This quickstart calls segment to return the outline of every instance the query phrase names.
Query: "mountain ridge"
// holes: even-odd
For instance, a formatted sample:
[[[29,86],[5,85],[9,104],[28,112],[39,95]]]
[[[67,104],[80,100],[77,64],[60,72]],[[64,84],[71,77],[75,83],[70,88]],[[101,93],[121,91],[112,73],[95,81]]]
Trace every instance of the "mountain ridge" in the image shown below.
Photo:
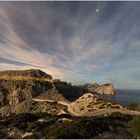
[[[54,79],[53,78],[52,76],[38,69],[30,69],[28,70],[13,70],[1,71],[0,74],[0,114],[4,115],[8,115],[12,113],[23,113],[30,112],[32,107],[34,110],[39,111],[49,111],[47,110],[52,109],[54,110],[55,108],[59,110],[59,108],[55,107],[57,106],[50,103],[49,104],[44,103],[44,106],[47,106],[43,108],[43,105],[39,103],[35,103],[36,107],[40,110],[36,110],[34,106],[31,105],[35,102],[33,102],[33,98],[46,99],[57,101],[63,101],[68,103],[68,97],[74,95],[77,97],[77,95],[80,96],[88,92],[88,88],[84,86],[74,86],[70,83]],[[109,86],[111,85],[106,84],[105,83],[104,87]],[[97,83],[96,86],[100,87]],[[48,108],[47,105],[51,107]]]
[[[52,76],[47,74],[44,72],[40,70],[36,69],[31,69],[29,70],[15,70],[9,71],[11,70],[0,72],[0,114],[4,115],[8,115],[12,113],[23,113],[30,112],[30,108],[32,104],[32,98],[35,97],[36,97],[42,94],[46,94],[45,96],[49,98],[60,100],[67,100],[58,92],[53,92],[54,94],[54,96],[49,96],[50,93],[51,95],[51,91],[50,89],[56,90],[54,85],[53,82]],[[3,78],[3,76],[6,76],[6,78]],[[56,96],[56,98],[53,97]]]

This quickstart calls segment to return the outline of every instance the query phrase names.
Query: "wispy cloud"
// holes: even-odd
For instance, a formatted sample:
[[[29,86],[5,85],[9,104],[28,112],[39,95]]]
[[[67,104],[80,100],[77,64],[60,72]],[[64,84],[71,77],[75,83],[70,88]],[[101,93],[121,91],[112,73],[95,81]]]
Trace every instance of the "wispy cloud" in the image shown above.
[[[138,71],[140,70],[139,64],[140,54],[139,56],[140,46],[139,48],[140,42],[139,40],[140,34],[139,26],[140,22],[139,14],[140,16],[139,2],[52,2],[0,2],[0,59],[0,63],[1,69],[16,69],[35,68],[39,68],[51,74],[56,78],[56,77],[76,83],[93,82],[113,82],[117,88],[139,88],[140,83]],[[96,8],[100,9],[98,13],[96,13]]]

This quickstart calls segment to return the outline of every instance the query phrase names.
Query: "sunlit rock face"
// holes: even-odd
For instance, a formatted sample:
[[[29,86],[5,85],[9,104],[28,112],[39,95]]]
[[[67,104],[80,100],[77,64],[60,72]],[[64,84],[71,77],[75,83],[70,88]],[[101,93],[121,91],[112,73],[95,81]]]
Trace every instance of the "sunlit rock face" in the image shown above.
[[[84,95],[80,97],[75,101],[70,104],[71,109],[72,109],[75,114],[79,114],[80,115],[94,112],[95,110],[109,108],[124,108],[121,105],[112,103],[113,102],[108,102],[104,101],[97,96],[92,94],[93,93],[85,93]]]
[[[0,114],[4,115],[8,115],[12,113],[23,113],[28,112],[30,111],[30,107],[32,103],[32,97],[34,97],[38,96],[43,93],[49,90],[50,89],[54,88],[53,81],[51,76],[39,70],[35,70],[31,69],[33,70],[14,71],[6,71],[0,72]]]
[[[38,69],[31,69],[27,70],[10,70],[2,71],[1,70],[0,75],[1,80],[2,78],[4,79],[8,78],[7,79],[13,78],[14,80],[14,78],[26,80],[27,79],[32,79],[37,80],[37,78],[40,78],[46,80],[44,79],[48,79],[52,80],[52,76],[48,74],[47,74],[44,72]]]
[[[87,88],[88,88],[89,92],[95,92],[100,94],[111,95],[115,95],[115,90],[113,84],[109,84],[99,85],[95,83],[96,84],[89,84]]]

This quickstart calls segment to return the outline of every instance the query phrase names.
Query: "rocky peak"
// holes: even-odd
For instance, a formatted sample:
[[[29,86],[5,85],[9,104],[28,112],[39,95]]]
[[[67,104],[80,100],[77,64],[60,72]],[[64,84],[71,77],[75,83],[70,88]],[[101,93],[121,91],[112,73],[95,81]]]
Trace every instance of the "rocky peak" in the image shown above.
[[[77,114],[81,114],[81,115],[83,114],[90,113],[96,110],[106,108],[122,108],[122,106],[118,104],[114,104],[110,102],[106,102],[101,99],[97,96],[92,94],[93,93],[85,93],[84,95],[80,97],[75,101],[70,104],[71,109],[72,107],[73,112],[75,112]]]
[[[47,74],[40,70],[36,69],[31,69],[27,70],[12,70],[4,71],[0,72],[0,114],[4,115],[8,115],[11,113],[23,113],[28,112],[30,111],[30,107],[32,103],[32,98],[36,97],[40,95],[45,96],[47,98],[51,98],[64,99],[62,95],[61,97],[61,94],[57,95],[58,93],[55,89],[55,85],[54,87],[52,76]]]
[[[0,78],[5,78],[3,77],[8,78],[18,77],[22,77],[25,78],[23,77],[34,78],[42,78],[46,79],[44,78],[52,79],[52,76],[48,74],[47,74],[44,72],[38,69],[31,69],[27,70],[11,70],[1,71],[0,74]]]
[[[95,83],[96,84],[89,84],[87,87],[87,88],[89,92],[94,92],[102,94],[111,95],[115,95],[115,90],[113,84],[107,83],[109,84],[99,85]]]

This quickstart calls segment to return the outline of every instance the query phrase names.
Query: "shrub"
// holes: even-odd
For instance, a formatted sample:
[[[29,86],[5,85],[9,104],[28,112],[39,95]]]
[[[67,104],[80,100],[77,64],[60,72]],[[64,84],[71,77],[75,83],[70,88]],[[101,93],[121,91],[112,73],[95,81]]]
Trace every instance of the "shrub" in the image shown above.
[[[134,137],[135,138],[140,138],[140,116],[138,116],[134,117],[130,122],[129,120],[129,124],[128,122],[130,128],[130,132]]]
[[[38,118],[45,118],[49,120],[54,118],[54,119],[58,117],[57,115],[54,115],[43,112],[36,112],[38,113],[34,113],[34,117],[35,116]]]
[[[110,116],[113,117],[122,117],[124,115],[122,113],[118,112],[113,112],[113,114],[112,112]]]
[[[29,121],[30,122],[31,120],[31,122],[36,120],[37,118],[33,115],[28,113],[25,113],[21,114],[13,114],[10,116],[8,118],[6,122],[7,125],[16,126],[18,126],[19,127],[21,123]]]
[[[140,105],[140,104],[135,102],[132,102],[128,104],[128,109],[133,110],[137,110],[137,109]]]
[[[46,138],[51,138],[49,137],[54,136],[54,138],[58,139],[62,138],[60,139],[74,139],[78,138],[81,139],[90,138],[95,136],[99,134],[100,133],[101,133],[108,128],[105,122],[99,121],[101,120],[94,121],[91,119],[92,120],[87,120],[83,118],[76,118],[74,119],[70,122],[63,122],[59,123],[61,122],[54,123],[56,124],[50,127],[49,128],[45,133]]]
[[[27,126],[26,131],[33,131],[31,130],[35,128],[38,129],[39,127],[38,123],[32,122],[27,122]]]

